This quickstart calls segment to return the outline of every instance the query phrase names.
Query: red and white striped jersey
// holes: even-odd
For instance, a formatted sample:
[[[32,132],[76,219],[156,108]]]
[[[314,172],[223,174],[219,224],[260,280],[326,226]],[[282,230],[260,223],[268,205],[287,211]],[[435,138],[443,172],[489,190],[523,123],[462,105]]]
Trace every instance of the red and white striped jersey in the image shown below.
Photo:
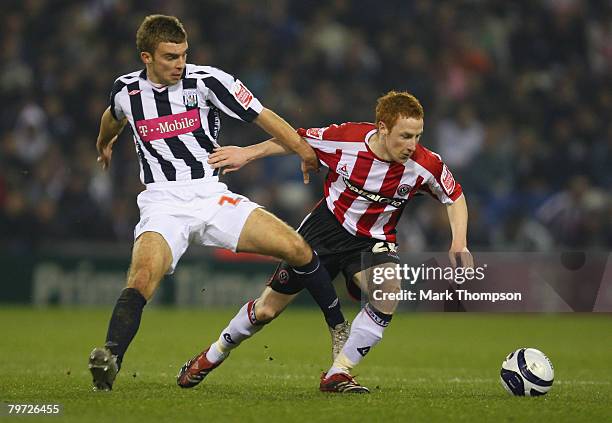
[[[330,169],[324,185],[324,193],[327,206],[346,230],[353,235],[396,242],[396,225],[406,204],[415,194],[424,192],[431,195],[443,204],[451,204],[462,195],[461,185],[455,181],[451,172],[438,155],[419,144],[411,158],[404,163],[390,162],[378,158],[369,147],[369,140],[376,132],[376,125],[369,123],[355,123],[351,122],[322,128],[299,129],[298,133],[313,147],[321,163]]]

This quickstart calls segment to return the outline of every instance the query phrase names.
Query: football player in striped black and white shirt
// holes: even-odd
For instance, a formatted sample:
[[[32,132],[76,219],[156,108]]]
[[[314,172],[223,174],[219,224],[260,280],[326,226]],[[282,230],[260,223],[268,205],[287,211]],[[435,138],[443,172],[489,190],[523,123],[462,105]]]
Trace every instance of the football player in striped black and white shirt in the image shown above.
[[[324,198],[304,220],[298,230],[317,252],[332,278],[342,272],[350,295],[359,300],[363,292],[367,302],[354,320],[348,339],[340,351],[336,351],[331,369],[321,375],[320,390],[327,392],[363,393],[369,390],[355,381],[350,372],[382,338],[383,332],[390,322],[398,302],[397,297],[375,296],[367,277],[377,267],[395,266],[399,261],[396,243],[396,226],[406,205],[417,194],[426,193],[446,206],[452,233],[449,255],[453,266],[460,257],[462,267],[473,267],[473,260],[467,246],[467,208],[461,185],[455,181],[451,172],[438,155],[419,144],[424,125],[424,111],[418,100],[409,93],[392,91],[378,99],[375,123],[347,123],[321,128],[299,129],[298,133],[315,149],[320,162],[329,169],[323,188]],[[286,263],[281,263],[257,302],[268,320],[276,317],[304,287]],[[211,155],[210,162],[215,168],[225,167],[224,172],[233,172],[252,160],[270,155],[291,153],[288,149],[273,139],[248,147],[222,147]],[[250,319],[242,309],[211,347],[227,353],[258,330],[256,319]],[[388,293],[398,293],[402,282],[393,276],[377,287]],[[185,375],[191,369],[184,367],[179,375]],[[369,259],[361,260],[365,252]],[[219,365],[223,357],[214,364]]]
[[[140,164],[140,179],[147,187],[138,197],[140,220],[134,231],[135,240],[126,286],[118,299],[109,323],[105,346],[92,350],[89,363],[95,390],[110,390],[127,349],[138,329],[144,305],[151,298],[164,274],[172,273],[190,243],[275,256],[288,263],[301,281],[308,287],[315,287],[327,297],[335,295],[325,268],[319,265],[318,257],[300,235],[287,225],[245,197],[229,191],[226,185],[219,182],[218,171],[208,163],[209,156],[217,146],[221,114],[256,124],[302,158],[305,182],[308,182],[308,171],[319,168],[315,153],[290,125],[272,111],[264,107],[240,80],[217,68],[187,64],[187,34],[177,17],[152,15],[145,18],[137,32],[137,46],[145,68],[119,77],[114,83],[110,97],[110,104],[103,114],[96,146],[104,170],[110,165],[113,144],[124,127],[129,125]],[[342,317],[337,306],[335,319]],[[257,314],[259,306],[255,306],[250,312]]]

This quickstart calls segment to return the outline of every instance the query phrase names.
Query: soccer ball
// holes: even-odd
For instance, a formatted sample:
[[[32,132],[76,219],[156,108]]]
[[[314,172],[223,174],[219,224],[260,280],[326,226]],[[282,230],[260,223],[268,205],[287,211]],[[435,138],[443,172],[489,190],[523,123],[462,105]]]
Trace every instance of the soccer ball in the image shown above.
[[[554,378],[554,369],[552,364],[548,357],[539,350],[532,348],[521,348],[508,355],[502,364],[500,375],[503,387],[511,394],[518,396],[538,396],[546,394],[552,386]]]

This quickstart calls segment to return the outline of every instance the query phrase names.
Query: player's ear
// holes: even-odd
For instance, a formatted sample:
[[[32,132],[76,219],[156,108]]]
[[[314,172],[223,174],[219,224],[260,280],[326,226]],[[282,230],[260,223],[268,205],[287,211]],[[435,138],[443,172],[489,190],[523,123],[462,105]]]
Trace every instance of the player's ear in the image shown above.
[[[143,63],[148,64],[149,64],[152,62],[153,58],[150,52],[142,51],[141,53],[140,51],[140,56]]]
[[[378,124],[378,128],[379,134],[384,135],[388,135],[388,129],[383,121],[379,121]]]

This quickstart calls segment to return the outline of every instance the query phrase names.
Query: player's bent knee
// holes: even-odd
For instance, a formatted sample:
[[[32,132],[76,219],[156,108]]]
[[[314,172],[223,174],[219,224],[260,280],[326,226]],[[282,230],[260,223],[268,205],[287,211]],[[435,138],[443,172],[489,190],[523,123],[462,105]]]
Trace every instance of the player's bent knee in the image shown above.
[[[127,287],[137,289],[145,299],[149,300],[152,296],[155,289],[156,283],[153,279],[151,271],[145,268],[135,270],[131,270],[128,278]]]
[[[285,253],[285,257],[283,259],[293,266],[302,266],[308,264],[312,259],[312,250],[310,246],[306,242],[299,234],[295,233],[290,238],[287,242],[287,245]]]

